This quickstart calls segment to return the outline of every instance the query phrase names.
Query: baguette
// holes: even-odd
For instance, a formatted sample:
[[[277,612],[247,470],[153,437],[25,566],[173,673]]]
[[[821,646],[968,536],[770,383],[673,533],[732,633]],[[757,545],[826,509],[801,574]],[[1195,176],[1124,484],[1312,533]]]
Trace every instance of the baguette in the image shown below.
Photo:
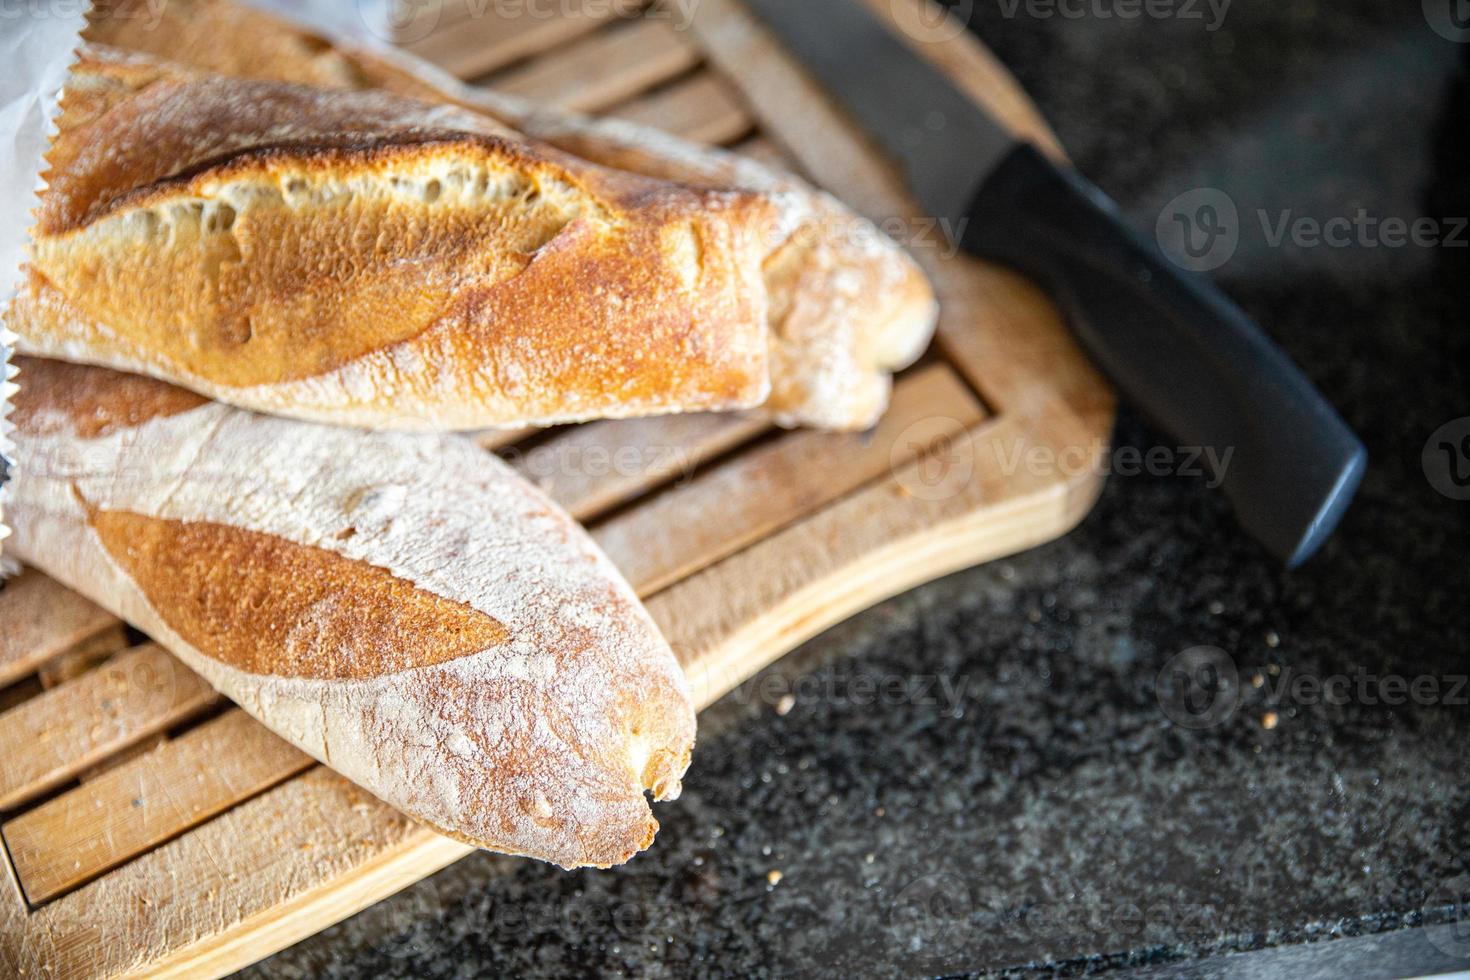
[[[695,145],[655,130],[614,119],[596,119],[545,108],[480,87],[471,87],[402,52],[336,43],[233,0],[175,0],[157,9],[144,0],[102,0],[95,5],[88,36],[96,41],[173,59],[204,70],[232,76],[290,81],[346,90],[381,89],[430,102],[456,104],[572,154],[609,167],[709,190],[740,190],[762,194],[777,211],[776,224],[763,265],[769,329],[771,392],[763,408],[779,425],[861,430],[874,424],[888,405],[892,373],[912,363],[929,344],[938,310],[932,289],[915,262],[868,222],[794,176],[722,150]],[[256,43],[238,44],[240,37],[256,38]]]
[[[624,579],[578,525],[499,461],[460,437],[358,432],[248,413],[151,379],[91,367],[26,359],[14,419],[22,459],[11,508],[15,554],[144,630],[270,729],[409,815],[470,844],[572,867],[617,865],[650,844],[658,826],[643,795],[675,799],[691,753],[696,723],[685,679],[668,646]]]
[[[342,92],[201,74],[140,56],[95,47],[84,51],[69,81],[33,239],[28,273],[9,317],[25,352],[150,374],[240,407],[317,421],[419,430],[569,422],[598,418],[751,407],[765,401],[769,388],[762,244],[776,215],[761,194],[694,189],[599,167],[525,140],[482,115],[375,92]]]

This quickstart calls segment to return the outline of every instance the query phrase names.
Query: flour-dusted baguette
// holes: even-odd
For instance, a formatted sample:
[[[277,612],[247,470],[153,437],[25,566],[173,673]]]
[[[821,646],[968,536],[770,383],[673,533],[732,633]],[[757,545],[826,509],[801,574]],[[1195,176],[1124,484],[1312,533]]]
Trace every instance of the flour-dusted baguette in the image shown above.
[[[764,408],[781,424],[857,430],[872,425],[887,406],[892,372],[910,364],[929,344],[937,315],[933,291],[914,261],[872,226],[835,200],[794,177],[720,149],[698,146],[641,126],[547,109],[482,88],[469,87],[401,53],[337,44],[232,0],[173,0],[159,8],[143,0],[103,0],[96,5],[89,36],[102,42],[166,57],[219,74],[293,81],[341,89],[378,88],[426,100],[460,105],[576,155],[610,167],[706,189],[744,190],[761,194],[775,207],[776,218],[763,267],[769,325],[771,393]],[[252,37],[258,43],[238,44],[240,37]]]
[[[499,461],[460,437],[361,432],[264,416],[220,405],[159,381],[91,367],[25,359],[14,418],[22,461],[10,511],[15,554],[141,628],[275,732],[403,811],[467,843],[571,866],[619,864],[650,844],[657,827],[643,793],[674,799],[690,757],[696,725],[685,679],[670,650],[626,582],[580,527]]]
[[[471,428],[757,406],[768,393],[766,299],[761,267],[774,211],[758,194],[694,189],[599,167],[517,136],[482,115],[374,92],[342,92],[195,73],[151,59],[100,48],[85,51],[69,82],[33,241],[29,277],[8,318],[26,352],[148,373],[234,405],[307,419],[376,427]]]

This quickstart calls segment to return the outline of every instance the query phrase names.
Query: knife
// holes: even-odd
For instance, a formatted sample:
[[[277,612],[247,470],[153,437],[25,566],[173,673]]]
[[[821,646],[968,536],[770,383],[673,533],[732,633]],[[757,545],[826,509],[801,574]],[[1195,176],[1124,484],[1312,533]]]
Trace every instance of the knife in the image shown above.
[[[1178,444],[1234,452],[1219,479],[1243,528],[1289,567],[1297,567],[1314,553],[1335,529],[1362,479],[1368,457],[1363,445],[1306,377],[1240,308],[1204,278],[1171,263],[1156,243],[1128,227],[1117,205],[1079,173],[1054,163],[957,89],[952,81],[898,38],[861,0],[743,0],[746,4],[900,167],[915,198],[970,253],[1011,266],[1038,281],[1058,302],[1078,339],[1128,402]]]

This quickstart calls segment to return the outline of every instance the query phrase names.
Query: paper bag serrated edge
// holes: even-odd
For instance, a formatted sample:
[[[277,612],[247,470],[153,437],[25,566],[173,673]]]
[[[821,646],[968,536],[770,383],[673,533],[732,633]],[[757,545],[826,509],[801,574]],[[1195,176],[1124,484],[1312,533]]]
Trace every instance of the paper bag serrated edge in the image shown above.
[[[19,371],[11,361],[10,355],[15,346],[16,336],[0,322],[0,580],[17,571],[14,560],[3,553],[5,540],[11,533],[4,519],[4,505],[9,494],[10,482],[15,466],[15,453],[9,416],[11,400],[18,389],[15,378]]]
[[[4,520],[4,504],[9,492],[9,480],[15,456],[9,417],[10,403],[17,389],[14,379],[17,370],[10,360],[10,353],[15,343],[15,336],[0,324],[0,579],[14,571],[12,560],[4,557],[4,542],[11,532]]]
[[[90,3],[68,12],[49,8],[29,22],[13,21],[6,28],[14,35],[9,40],[28,55],[27,63],[15,70],[22,73],[45,72],[20,81],[27,93],[7,92],[25,109],[39,104],[41,112],[26,117],[20,129],[39,124],[42,132],[32,151],[21,150],[25,157],[16,161],[17,171],[33,174],[31,194],[16,202],[21,210],[6,220],[24,222],[17,232],[17,225],[8,223],[0,231],[9,241],[0,244],[19,258],[28,246],[33,217],[45,186],[46,156],[55,140],[62,90],[67,73],[76,62],[89,12]],[[5,521],[5,506],[15,474],[24,464],[16,452],[10,415],[11,400],[18,389],[18,371],[10,359],[18,340],[6,325],[3,313],[10,306],[22,272],[18,261],[9,268],[0,268],[0,579],[15,570],[15,562],[4,554],[4,542],[11,532]],[[25,133],[17,132],[12,135],[17,145],[26,143]]]

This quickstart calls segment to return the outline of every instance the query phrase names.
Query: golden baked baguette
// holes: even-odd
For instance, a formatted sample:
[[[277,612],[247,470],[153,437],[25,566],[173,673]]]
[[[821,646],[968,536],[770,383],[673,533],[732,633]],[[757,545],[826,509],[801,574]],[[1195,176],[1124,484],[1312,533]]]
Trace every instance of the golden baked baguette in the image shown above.
[[[523,139],[482,115],[376,92],[346,92],[196,73],[139,55],[95,47],[85,51],[69,82],[32,244],[29,274],[9,317],[23,351],[151,374],[237,406],[307,419],[375,427],[464,428],[749,407],[768,396],[766,298],[761,267],[774,210],[759,194],[695,189],[600,167]]]
[[[544,142],[603,165],[695,187],[759,192],[775,206],[776,220],[763,264],[769,326],[771,393],[764,407],[779,424],[857,430],[871,426],[887,407],[892,373],[916,360],[932,338],[937,311],[933,290],[914,261],[870,224],[833,199],[792,176],[722,150],[698,146],[646,127],[547,109],[482,88],[472,88],[405,54],[337,44],[233,0],[176,0],[156,9],[145,0],[104,0],[96,5],[88,36],[100,42],[151,53],[221,74],[299,82],[344,89],[375,88],[468,108]]]
[[[620,864],[651,843],[657,827],[643,793],[673,800],[690,759],[696,725],[685,679],[665,641],[623,578],[578,525],[498,460],[461,437],[358,432],[236,410],[155,380],[91,367],[25,358],[14,418],[21,459],[10,508],[13,553],[142,629],[276,733],[411,816],[474,845],[571,866]]]

